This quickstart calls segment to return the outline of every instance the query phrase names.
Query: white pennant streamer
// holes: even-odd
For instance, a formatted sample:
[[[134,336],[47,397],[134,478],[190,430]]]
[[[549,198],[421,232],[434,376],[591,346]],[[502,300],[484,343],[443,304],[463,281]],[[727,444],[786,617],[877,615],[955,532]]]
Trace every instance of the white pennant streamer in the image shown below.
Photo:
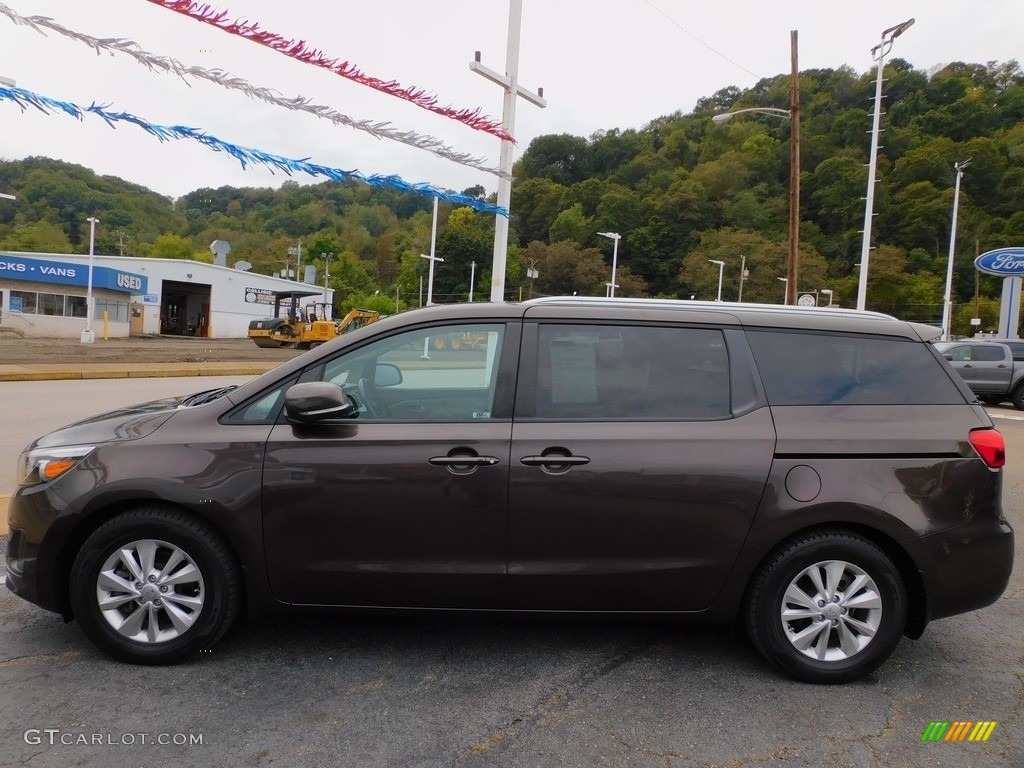
[[[436,138],[409,131],[402,131],[391,127],[390,122],[375,122],[367,120],[355,120],[327,106],[312,104],[308,98],[301,96],[288,99],[272,89],[254,86],[242,79],[216,69],[210,70],[195,66],[186,66],[174,58],[156,55],[145,51],[133,41],[121,38],[97,38],[67,29],[47,17],[37,16],[23,17],[0,2],[0,12],[16,24],[30,27],[45,36],[44,28],[89,46],[98,53],[102,50],[127,54],[149,69],[173,73],[184,79],[188,76],[204,79],[256,99],[291,110],[307,112],[338,125],[342,125],[366,132],[378,138],[386,138],[428,151],[440,157],[504,178],[510,178],[507,173],[498,168],[486,166],[484,159],[455,151]]]

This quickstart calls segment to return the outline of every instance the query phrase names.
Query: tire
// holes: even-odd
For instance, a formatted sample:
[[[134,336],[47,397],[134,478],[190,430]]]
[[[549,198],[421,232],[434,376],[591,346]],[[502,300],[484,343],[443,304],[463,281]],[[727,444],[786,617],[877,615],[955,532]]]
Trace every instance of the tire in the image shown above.
[[[1024,411],[1024,384],[1020,384],[1011,394],[1011,401],[1015,409]]]
[[[799,681],[821,684],[845,683],[864,677],[885,662],[897,646],[905,628],[907,613],[907,593],[897,566],[878,546],[860,537],[843,531],[823,531],[802,535],[781,545],[768,559],[753,579],[746,603],[745,616],[748,634],[758,651],[777,668]],[[843,595],[852,583],[854,591]]]
[[[101,650],[120,661],[138,664],[156,665],[177,663],[214,645],[232,625],[238,614],[241,592],[238,563],[222,539],[205,525],[183,513],[159,508],[142,508],[119,515],[105,523],[89,537],[75,559],[71,575],[71,605],[85,635]]]

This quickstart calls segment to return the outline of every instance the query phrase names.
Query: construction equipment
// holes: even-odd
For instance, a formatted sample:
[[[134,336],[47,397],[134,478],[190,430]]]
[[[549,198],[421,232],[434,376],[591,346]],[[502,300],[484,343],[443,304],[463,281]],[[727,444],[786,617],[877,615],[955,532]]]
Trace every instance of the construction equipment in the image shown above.
[[[248,335],[257,346],[265,348],[284,348],[311,349],[344,333],[376,321],[380,318],[380,313],[373,310],[353,309],[341,320],[333,319],[333,305],[319,302],[312,303],[300,309],[298,303],[300,299],[320,294],[319,292],[302,290],[275,291],[274,316],[267,319],[250,321]]]

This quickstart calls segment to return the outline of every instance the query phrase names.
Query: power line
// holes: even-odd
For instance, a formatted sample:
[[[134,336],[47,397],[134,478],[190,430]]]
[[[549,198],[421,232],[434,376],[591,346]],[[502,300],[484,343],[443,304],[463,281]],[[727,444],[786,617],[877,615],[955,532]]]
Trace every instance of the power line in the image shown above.
[[[730,58],[721,51],[713,47],[699,38],[680,24],[677,20],[648,0],[644,0],[649,6],[670,20],[670,21],[679,31],[695,40],[717,56],[721,56],[733,66],[754,77],[761,77],[756,72],[752,72],[744,67],[738,62]]]

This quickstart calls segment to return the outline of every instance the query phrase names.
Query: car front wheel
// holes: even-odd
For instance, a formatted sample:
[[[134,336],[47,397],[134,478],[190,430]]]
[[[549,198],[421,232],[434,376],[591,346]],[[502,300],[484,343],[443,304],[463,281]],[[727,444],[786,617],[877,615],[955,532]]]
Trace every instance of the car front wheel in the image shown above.
[[[751,585],[745,615],[748,632],[755,646],[771,663],[794,678],[810,683],[846,683],[871,673],[891,655],[903,634],[907,612],[906,590],[897,567],[881,549],[865,539],[842,531],[828,531],[805,534],[784,544],[769,557]]]
[[[71,578],[71,596],[73,611],[87,637],[103,651],[120,660],[140,664],[171,664],[210,647],[229,629],[239,611],[240,587],[238,568],[231,553],[220,537],[200,522],[180,512],[157,508],[136,510],[119,515],[101,526],[86,540],[74,563]]]

